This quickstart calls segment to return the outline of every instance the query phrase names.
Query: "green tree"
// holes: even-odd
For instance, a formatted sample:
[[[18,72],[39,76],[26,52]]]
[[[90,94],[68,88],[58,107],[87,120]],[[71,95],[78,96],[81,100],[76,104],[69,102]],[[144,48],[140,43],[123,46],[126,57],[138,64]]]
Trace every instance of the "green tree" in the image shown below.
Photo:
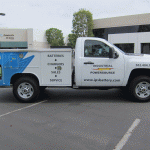
[[[68,41],[69,41],[67,45],[72,47],[73,49],[75,47],[77,36],[76,34],[69,34],[68,37]]]
[[[92,15],[90,11],[86,11],[85,9],[80,9],[79,11],[74,13],[73,16],[73,22],[72,20],[73,25],[73,29],[72,33],[77,34],[79,38],[80,37],[89,37],[93,36],[93,19]]]
[[[84,9],[80,9],[79,11],[74,13],[73,16],[72,26],[73,26],[72,34],[69,34],[68,39],[69,42],[68,45],[73,45],[73,49],[75,47],[76,39],[79,37],[91,37],[95,36],[93,34],[93,19],[92,14],[91,12]]]
[[[64,44],[64,40],[62,31],[56,28],[51,28],[46,30],[46,35],[48,43],[52,46],[63,46]]]

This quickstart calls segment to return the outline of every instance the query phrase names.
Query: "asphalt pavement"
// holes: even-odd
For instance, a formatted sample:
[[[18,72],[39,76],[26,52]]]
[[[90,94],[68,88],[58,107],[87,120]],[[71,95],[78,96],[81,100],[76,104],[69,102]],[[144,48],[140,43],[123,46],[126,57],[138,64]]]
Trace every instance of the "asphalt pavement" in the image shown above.
[[[146,103],[137,103],[132,101],[123,94],[120,89],[102,90],[81,90],[65,88],[67,89],[52,89],[48,88],[43,92],[35,103],[28,103],[26,104],[20,103],[14,98],[11,88],[0,89],[0,128],[1,126],[0,135],[0,149],[3,150],[7,149],[8,150],[58,150],[122,150],[150,150],[150,102]]]

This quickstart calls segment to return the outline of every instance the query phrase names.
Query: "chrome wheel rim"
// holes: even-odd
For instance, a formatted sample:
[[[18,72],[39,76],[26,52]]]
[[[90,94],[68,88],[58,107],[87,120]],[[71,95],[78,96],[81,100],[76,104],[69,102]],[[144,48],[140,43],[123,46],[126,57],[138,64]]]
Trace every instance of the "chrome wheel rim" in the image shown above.
[[[141,82],[138,84],[137,85],[135,89],[135,92],[137,96],[141,98],[145,98],[149,97],[150,93],[150,84],[147,82]]]
[[[20,97],[21,97],[25,99],[29,99],[28,98],[32,97],[32,96],[34,92],[33,86],[29,83],[25,82],[23,83],[21,83],[18,87],[17,91]]]

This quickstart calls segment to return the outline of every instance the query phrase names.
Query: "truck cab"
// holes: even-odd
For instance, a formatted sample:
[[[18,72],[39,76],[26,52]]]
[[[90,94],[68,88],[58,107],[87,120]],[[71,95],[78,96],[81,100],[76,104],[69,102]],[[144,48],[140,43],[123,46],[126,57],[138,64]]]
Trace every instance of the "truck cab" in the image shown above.
[[[125,65],[124,52],[123,52],[116,47],[110,44],[110,43],[103,39],[97,38],[89,38],[85,37],[87,38],[78,38],[76,43],[75,52],[75,77],[76,85],[79,86],[97,87],[114,86],[122,86],[124,81],[125,74]]]
[[[128,91],[128,93],[133,99],[141,102],[145,102],[149,100],[150,98],[150,55],[142,54],[129,54],[125,53],[121,50],[104,39],[98,38],[85,37],[85,38],[82,37],[77,39],[75,50],[75,78],[76,86],[80,87],[95,88],[99,88],[99,89],[107,87],[107,88],[120,87],[126,91]]]

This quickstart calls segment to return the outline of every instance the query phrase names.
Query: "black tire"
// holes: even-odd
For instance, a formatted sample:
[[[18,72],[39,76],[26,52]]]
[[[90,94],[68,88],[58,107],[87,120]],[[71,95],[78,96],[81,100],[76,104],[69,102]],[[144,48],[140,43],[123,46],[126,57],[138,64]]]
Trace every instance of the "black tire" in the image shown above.
[[[25,103],[29,103],[34,102],[37,98],[39,94],[39,86],[36,80],[30,77],[22,77],[20,78],[14,83],[13,88],[13,93],[16,99],[20,102]]]
[[[134,78],[131,82],[129,86],[129,91],[130,95],[135,99],[132,100],[136,101],[141,102],[148,102],[150,99],[150,77],[146,76],[141,76]]]

